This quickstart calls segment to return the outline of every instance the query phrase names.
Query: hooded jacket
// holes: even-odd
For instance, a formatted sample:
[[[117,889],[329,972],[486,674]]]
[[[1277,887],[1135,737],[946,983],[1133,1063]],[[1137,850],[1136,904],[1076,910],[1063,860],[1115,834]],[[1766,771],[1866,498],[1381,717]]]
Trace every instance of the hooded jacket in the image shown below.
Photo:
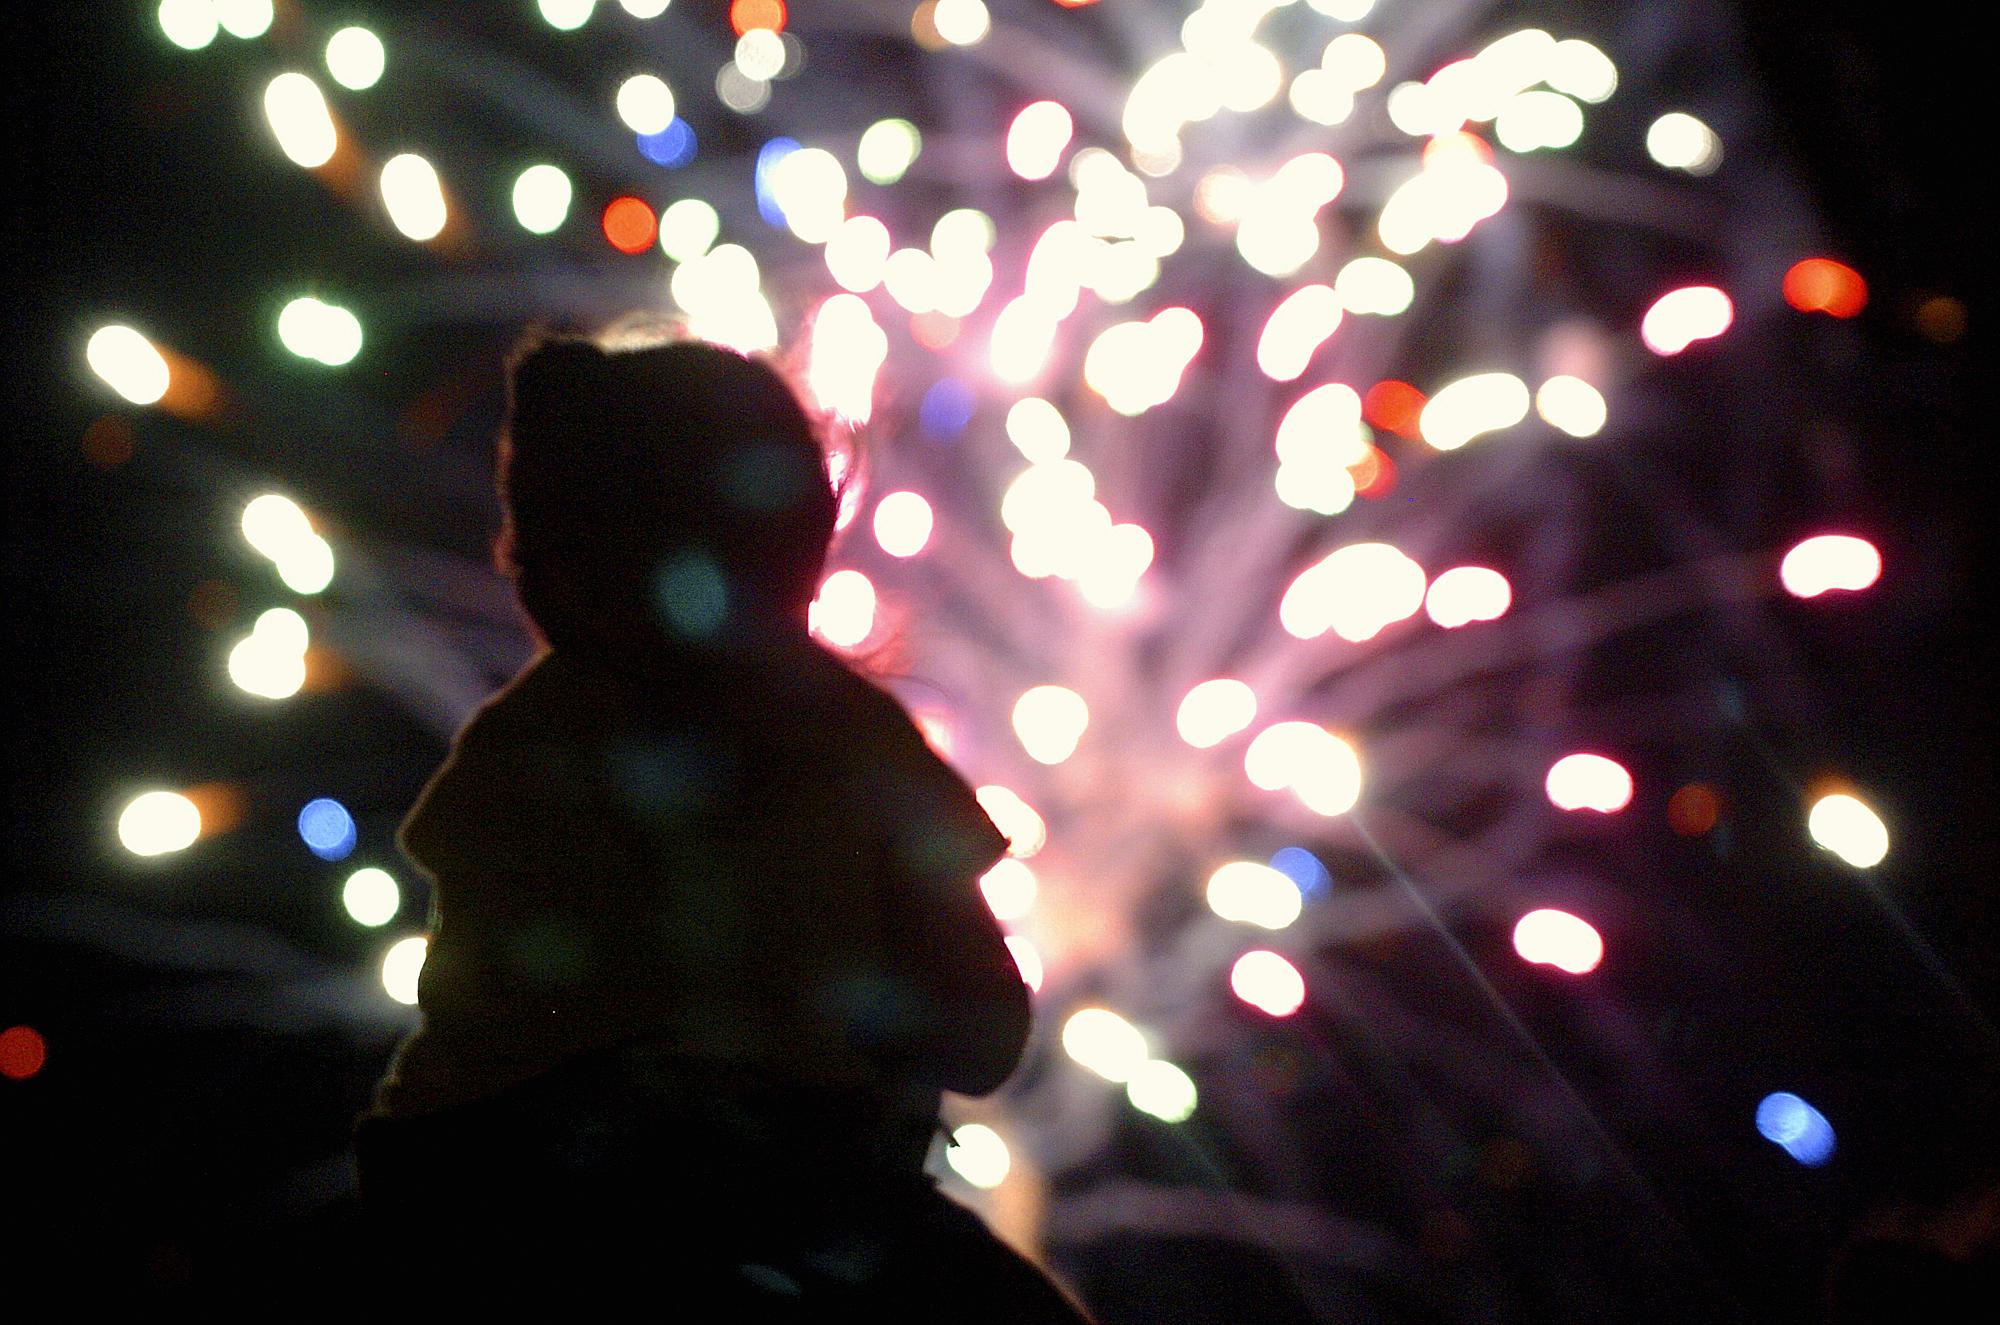
[[[378,1114],[424,1115],[483,1098],[550,1072],[574,1057],[621,1043],[766,1072],[778,1079],[862,1092],[935,1117],[940,1091],[987,1094],[1016,1067],[1028,1036],[1029,997],[975,881],[1008,846],[963,781],[933,753],[898,702],[804,638],[773,663],[668,669],[642,681],[582,651],[546,648],[474,714],[402,823],[397,842],[432,881],[432,934],[418,989],[422,1023],[403,1043],[375,1096]]]

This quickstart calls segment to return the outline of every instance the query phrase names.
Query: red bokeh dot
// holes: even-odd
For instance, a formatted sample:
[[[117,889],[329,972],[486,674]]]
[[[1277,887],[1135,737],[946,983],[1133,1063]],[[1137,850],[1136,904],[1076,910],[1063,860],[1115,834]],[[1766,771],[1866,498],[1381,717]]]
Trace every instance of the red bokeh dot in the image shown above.
[[[1420,439],[1419,418],[1427,399],[1422,392],[1405,382],[1391,379],[1379,382],[1370,388],[1363,399],[1363,417],[1371,426],[1411,439]]]
[[[1358,495],[1364,498],[1378,498],[1393,489],[1396,479],[1396,468],[1390,457],[1382,450],[1371,445],[1363,459],[1348,467]]]
[[[614,200],[604,209],[602,225],[605,235],[614,248],[629,254],[643,253],[650,248],[657,234],[657,219],[650,205],[635,197],[625,196]]]
[[[760,28],[780,32],[784,29],[787,15],[784,0],[734,0],[730,12],[730,19],[733,30],[739,37],[749,31]]]
[[[40,1033],[27,1025],[17,1025],[0,1032],[0,1075],[15,1080],[26,1080],[38,1074],[46,1062],[46,1043]]]
[[[1667,809],[1669,824],[1673,831],[1683,836],[1699,836],[1711,830],[1719,820],[1721,808],[1720,798],[1714,788],[1706,784],[1695,783],[1683,786],[1670,797]]]
[[[1798,262],[1787,271],[1782,286],[1785,299],[1795,309],[1802,312],[1823,312],[1835,317],[1845,318],[1857,315],[1867,303],[1867,282],[1852,268],[1831,259],[1811,258]]]

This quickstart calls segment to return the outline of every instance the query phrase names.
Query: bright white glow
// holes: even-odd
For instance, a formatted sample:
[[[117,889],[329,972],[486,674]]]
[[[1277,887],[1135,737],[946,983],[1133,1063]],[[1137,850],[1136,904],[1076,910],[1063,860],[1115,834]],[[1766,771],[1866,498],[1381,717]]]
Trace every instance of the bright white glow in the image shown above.
[[[669,7],[671,0],[619,0],[621,7],[633,17],[644,20],[657,17]]]
[[[846,219],[827,242],[824,255],[829,273],[845,290],[863,294],[881,284],[892,243],[888,229],[878,218],[865,215],[856,215]]]
[[[1523,915],[1513,930],[1513,944],[1518,955],[1531,964],[1551,965],[1572,975],[1586,974],[1600,966],[1604,953],[1604,943],[1595,928],[1581,918],[1557,909],[1539,909]]]
[[[232,682],[247,693],[266,699],[285,699],[299,692],[306,680],[305,654],[310,640],[305,620],[291,609],[277,608],[261,613],[250,634],[238,642],[227,657],[227,670]]]
[[[121,845],[134,855],[147,856],[166,854],[184,849],[198,839],[201,829],[200,814],[193,801],[177,792],[151,791],[140,795],[130,801],[120,815],[117,830]]]
[[[1244,759],[1245,774],[1254,785],[1266,790],[1292,789],[1306,807],[1329,818],[1346,812],[1357,802],[1363,783],[1358,754],[1347,741],[1312,723],[1293,721],[1274,724],[1258,734],[1246,749]]]
[[[859,570],[847,569],[834,572],[824,581],[809,611],[811,628],[830,643],[842,648],[851,648],[863,642],[873,630],[876,615],[877,599],[873,584]]]
[[[1031,858],[1047,844],[1047,828],[1039,814],[1011,789],[997,784],[987,784],[976,788],[975,796],[980,806],[997,827],[1009,840],[1009,855],[1021,859]]]
[[[1055,101],[1043,100],[1030,103],[1016,115],[1009,128],[1006,140],[1006,157],[1010,168],[1024,180],[1042,180],[1055,172],[1074,132],[1073,118],[1065,107]]]
[[[660,214],[659,239],[663,252],[676,263],[689,263],[706,254],[719,235],[720,219],[715,208],[701,198],[685,198],[672,203]]]
[[[1261,334],[1257,349],[1259,368],[1274,381],[1291,381],[1299,377],[1320,345],[1338,328],[1343,315],[1341,300],[1332,287],[1314,284],[1302,287],[1288,296],[1274,309]]]
[[[318,594],[329,585],[335,572],[335,559],[330,544],[317,534],[310,534],[290,548],[284,556],[276,562],[276,570],[281,581],[294,592],[306,595]]]
[[[1189,309],[1177,306],[1161,310],[1146,322],[1116,323],[1098,335],[1084,355],[1084,381],[1118,412],[1132,417],[1167,401],[1177,392],[1182,375],[1203,342],[1203,329],[1199,317]]]
[[[1197,1102],[1197,1090],[1191,1078],[1178,1066],[1164,1060],[1150,1059],[1138,1068],[1126,1085],[1127,1098],[1135,1109],[1169,1123],[1183,1122],[1194,1113]]]
[[[981,1124],[969,1123],[951,1129],[951,1143],[946,1147],[945,1157],[950,1167],[971,1186],[984,1190],[996,1189],[1004,1180],[1010,1168],[1010,1156],[1006,1144],[996,1132]]]
[[[353,872],[343,885],[342,902],[350,917],[358,924],[372,928],[386,924],[395,917],[401,906],[400,888],[393,877],[380,868],[366,867]]]
[[[1182,739],[1195,748],[1210,748],[1246,728],[1255,719],[1257,704],[1255,693],[1245,682],[1231,678],[1219,678],[1203,682],[1190,689],[1177,709],[1176,728]]]
[[[525,229],[534,234],[549,234],[559,228],[567,217],[573,196],[573,185],[568,175],[559,168],[548,163],[527,167],[517,178],[512,190],[512,204],[517,221]]]
[[[1024,984],[1034,991],[1040,991],[1045,974],[1043,963],[1038,951],[1028,939],[1020,935],[1007,935],[1004,941]]]
[[[1656,119],[1646,133],[1646,148],[1650,157],[1661,166],[1699,175],[1711,174],[1721,162],[1722,150],[1720,139],[1703,121],[1683,112],[1671,112]]]
[[[1309,7],[1322,14],[1343,22],[1357,22],[1366,17],[1373,9],[1376,0],[1308,0]]]
[[[1378,217],[1378,232],[1385,246],[1399,254],[1414,254],[1434,241],[1453,242],[1464,239],[1479,222],[1499,213],[1508,198],[1507,178],[1470,147],[1478,140],[1435,139],[1433,146],[1466,140],[1467,148],[1426,152],[1424,169],[1393,191]]]
[[[1012,712],[1012,726],[1024,749],[1037,762],[1048,765],[1061,764],[1074,753],[1088,725],[1089,713],[1087,704],[1076,692],[1057,685],[1043,685],[1029,688],[1017,701]]]
[[[997,239],[997,228],[991,217],[976,208],[960,207],[946,212],[934,223],[930,238],[930,251],[942,260],[956,253],[989,253]]]
[[[1530,90],[1518,93],[1503,106],[1495,121],[1495,133],[1500,143],[1511,151],[1525,153],[1543,149],[1561,149],[1572,145],[1580,138],[1584,125],[1583,114],[1576,102],[1557,92]]]
[[[264,494],[253,499],[245,506],[240,523],[243,534],[252,547],[271,560],[280,561],[292,554],[297,547],[315,535],[306,514],[292,500],[276,494]]]
[[[1201,53],[1211,67],[1220,101],[1225,108],[1239,112],[1250,112],[1261,108],[1273,100],[1283,85],[1284,73],[1281,63],[1270,50],[1251,40],[1239,40]]]
[[[1067,456],[1071,443],[1070,429],[1059,409],[1045,398],[1030,396],[1017,401],[1007,412],[1005,427],[1009,439],[1026,459],[1035,464],[1051,463]]]
[[[1341,86],[1339,80],[1321,68],[1307,68],[1295,76],[1288,90],[1288,99],[1293,109],[1303,118],[1316,123],[1329,126],[1342,124],[1351,116],[1355,105],[1354,92]]]
[[[421,242],[435,238],[446,224],[446,204],[440,181],[433,166],[423,156],[405,152],[384,163],[380,177],[380,191],[392,223],[408,238]]]
[[[1323,153],[1306,153],[1285,162],[1269,180],[1258,186],[1242,217],[1235,240],[1239,253],[1250,266],[1266,275],[1285,276],[1297,270],[1319,250],[1320,234],[1315,214],[1336,196],[1344,184],[1344,173],[1333,158]]]
[[[1121,1084],[1130,1081],[1150,1057],[1144,1037],[1139,1030],[1117,1014],[1102,1008],[1084,1008],[1071,1015],[1062,1028],[1061,1039],[1064,1049],[1076,1062],[1110,1081]]]
[[[1386,53],[1376,41],[1362,33],[1350,32],[1335,36],[1323,50],[1319,67],[1344,90],[1352,94],[1375,86],[1385,76],[1387,69]]]
[[[940,253],[934,253],[931,275],[935,307],[938,312],[957,318],[967,317],[978,308],[991,284],[994,272],[992,262],[983,251],[974,247],[948,247]]]
[[[1357,463],[1366,457],[1368,443],[1362,421],[1362,400],[1351,387],[1338,383],[1329,383],[1313,388],[1288,408],[1275,433],[1275,448],[1280,460],[1289,463],[1309,463],[1320,459],[1339,468]]]
[[[1279,954],[1265,950],[1254,950],[1241,956],[1231,969],[1230,988],[1244,1002],[1274,1017],[1286,1017],[1296,1012],[1304,1004],[1306,992],[1303,977],[1294,965]]]
[[[162,0],[157,9],[157,19],[163,33],[173,44],[187,50],[199,50],[211,44],[217,35],[219,23],[214,0]]]
[[[539,10],[545,20],[553,27],[562,31],[573,31],[588,21],[594,11],[596,0],[537,0]]]
[[[413,936],[399,941],[391,946],[384,955],[380,970],[381,982],[386,993],[398,1003],[414,1007],[419,1001],[419,984],[428,949],[428,939],[423,936]]]
[[[1455,381],[1437,391],[1425,404],[1419,416],[1419,430],[1425,442],[1440,450],[1454,450],[1484,434],[1515,426],[1527,416],[1531,396],[1524,382],[1511,373],[1495,372],[1472,375]]]
[[[857,168],[870,182],[882,185],[892,184],[900,179],[917,158],[921,147],[921,135],[914,125],[903,119],[886,119],[872,123],[862,135],[857,146]]]
[[[1302,898],[1296,883],[1288,876],[1265,864],[1248,861],[1233,861],[1221,866],[1211,876],[1206,887],[1206,899],[1211,909],[1220,917],[1235,922],[1252,924],[1271,930],[1283,929],[1296,921],[1302,909]]]
[[[249,40],[264,35],[272,25],[275,18],[273,0],[215,0],[215,10],[220,26],[236,38]]]
[[[823,243],[830,239],[844,220],[848,183],[844,169],[833,154],[820,148],[803,148],[784,155],[770,171],[770,195],[796,236],[810,243]]]
[[[328,41],[325,51],[325,62],[330,75],[338,84],[351,90],[365,90],[379,81],[385,69],[386,52],[382,42],[371,30],[357,26],[349,26],[336,31]]]
[[[142,405],[153,404],[165,396],[170,383],[170,369],[165,357],[138,331],[126,325],[109,325],[94,332],[86,344],[85,357],[91,369],[119,395],[131,403]]]
[[[1828,534],[1804,539],[1787,552],[1780,566],[1780,580],[1788,592],[1800,598],[1810,598],[1834,590],[1858,591],[1868,588],[1878,580],[1882,569],[1881,555],[1873,544],[1857,536]]]
[[[877,505],[873,516],[873,531],[879,545],[891,556],[906,558],[918,555],[928,543],[933,530],[934,518],[932,507],[924,497],[913,491],[902,490],[886,494]]]
[[[813,318],[806,376],[807,386],[815,403],[849,423],[865,423],[872,414],[875,383],[888,351],[888,340],[865,301],[853,293],[832,296],[823,303]],[[892,527],[891,537],[909,538],[918,531],[907,519]],[[928,511],[926,507],[922,534],[911,554],[920,549],[929,532]],[[879,539],[883,530],[882,517],[878,512],[876,527]]]
[[[1031,869],[1022,861],[1009,857],[998,862],[980,878],[979,884],[983,897],[996,919],[1003,921],[1015,921],[1023,918],[1031,911],[1038,891],[1038,882]]]
[[[773,80],[784,68],[786,60],[785,43],[779,33],[767,28],[752,28],[739,36],[734,51],[733,64],[747,78],[757,81]]]
[[[363,328],[351,311],[308,296],[290,300],[281,311],[277,323],[277,333],[284,347],[299,357],[336,367],[351,362],[363,345]]]
[[[1362,256],[1350,261],[1342,267],[1335,280],[1334,288],[1344,308],[1351,313],[1394,316],[1406,310],[1414,300],[1414,283],[1404,268],[1386,259]]]
[[[938,33],[945,41],[958,46],[969,46],[981,41],[990,29],[991,19],[983,0],[936,0],[932,21]]]
[[[755,259],[748,249],[738,244],[721,244],[701,255],[681,263],[670,278],[669,289],[676,303],[689,315],[688,330],[695,336],[744,352],[772,348],[777,342],[776,319],[760,288],[760,273]]]
[[[1495,570],[1478,566],[1461,566],[1448,569],[1433,580],[1426,594],[1425,609],[1432,620],[1442,628],[1453,629],[1473,622],[1495,620],[1504,615],[1511,603],[1511,588],[1505,576]]]
[[[1665,356],[1678,354],[1697,341],[1721,335],[1733,322],[1733,304],[1725,292],[1713,286],[1694,286],[1675,290],[1662,296],[1647,311],[1641,323],[1641,339],[1655,353]]]
[[[630,77],[620,84],[615,97],[615,106],[620,119],[635,133],[649,135],[661,133],[671,125],[676,113],[675,97],[668,84],[654,74],[642,73]]]
[[[1887,857],[1889,838],[1884,822],[1862,801],[1849,794],[1829,794],[1813,803],[1808,818],[1808,831],[1813,841],[1856,868],[1871,868]]]
[[[292,72],[276,76],[266,88],[263,101],[266,117],[283,153],[296,164],[309,169],[323,165],[333,156],[337,146],[337,132],[323,95],[315,83],[304,74]]]
[[[1617,85],[1617,74],[1612,61],[1594,45],[1579,38],[1556,42],[1545,64],[1544,80],[1551,88],[1592,104],[1601,103],[1610,97]]]
[[[1609,814],[1621,810],[1630,803],[1634,792],[1633,778],[1625,767],[1611,758],[1589,753],[1572,753],[1557,760],[1548,771],[1544,782],[1550,803],[1563,810],[1589,810]]]
[[[1595,387],[1577,377],[1558,375],[1546,380],[1535,394],[1535,411],[1548,423],[1569,435],[1581,438],[1593,436],[1602,430],[1608,416],[1607,403]]]
[[[1282,628],[1299,639],[1314,639],[1330,629],[1341,638],[1358,644],[1372,638],[1387,626],[1414,615],[1423,605],[1428,581],[1421,567],[1398,549],[1386,543],[1366,542],[1343,546],[1300,573],[1282,596],[1279,615]]]
[[[915,314],[935,311],[938,284],[936,260],[927,250],[906,246],[887,255],[883,269],[883,282],[893,300],[906,311]]]
[[[1339,514],[1351,505],[1357,494],[1354,478],[1349,470],[1322,457],[1281,462],[1274,476],[1274,490],[1281,501],[1292,508],[1329,516]]]

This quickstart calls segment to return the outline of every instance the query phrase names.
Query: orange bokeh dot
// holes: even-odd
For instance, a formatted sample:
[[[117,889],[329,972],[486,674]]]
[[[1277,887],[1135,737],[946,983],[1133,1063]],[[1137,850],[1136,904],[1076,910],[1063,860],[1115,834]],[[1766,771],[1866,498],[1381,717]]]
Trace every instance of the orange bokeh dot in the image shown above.
[[[782,0],[734,0],[729,14],[733,30],[739,36],[755,29],[767,29],[777,32],[783,31],[786,21],[786,7]]]
[[[46,1062],[46,1043],[41,1034],[33,1028],[25,1025],[17,1025],[0,1032],[0,1075],[15,1080],[26,1080],[38,1074]]]
[[[1363,418],[1372,426],[1413,440],[1420,437],[1419,419],[1427,398],[1419,390],[1407,383],[1391,379],[1379,382],[1370,388],[1363,399]]]
[[[934,352],[941,352],[956,341],[960,328],[960,320],[945,313],[931,311],[914,315],[911,319],[910,327],[913,339],[925,348]]]
[[[1793,308],[1803,312],[1824,312],[1835,317],[1847,318],[1857,315],[1867,302],[1867,286],[1859,273],[1842,263],[1827,258],[1809,258],[1796,263],[1785,274],[1782,285],[1783,295]]]
[[[1683,836],[1699,836],[1711,830],[1719,820],[1721,805],[1720,797],[1714,788],[1706,784],[1695,783],[1683,786],[1670,798],[1667,809],[1669,823],[1673,831]]]
[[[1364,498],[1378,497],[1393,489],[1396,478],[1396,468],[1389,456],[1380,449],[1371,445],[1363,459],[1347,467],[1358,495]]]
[[[650,205],[635,197],[625,196],[613,200],[604,211],[602,224],[605,235],[614,248],[629,254],[643,253],[651,247],[657,234],[657,219]]]

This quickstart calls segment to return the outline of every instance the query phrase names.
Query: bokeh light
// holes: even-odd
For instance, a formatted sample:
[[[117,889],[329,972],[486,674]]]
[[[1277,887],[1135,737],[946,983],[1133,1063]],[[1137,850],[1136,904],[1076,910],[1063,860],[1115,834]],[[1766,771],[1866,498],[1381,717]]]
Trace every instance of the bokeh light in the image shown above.
[[[42,1034],[30,1025],[14,1025],[0,1031],[0,1076],[15,1081],[26,1081],[39,1074],[47,1062],[47,1044]]]
[[[1845,264],[1826,258],[1808,258],[1797,263],[1786,272],[1782,284],[1784,297],[1789,305],[1800,312],[1822,312],[1837,318],[1855,317],[1866,305],[1868,296],[1867,284],[1859,273]]]
[[[267,121],[284,154],[295,163],[307,169],[325,165],[333,156],[338,144],[337,130],[323,95],[316,84],[303,73],[289,72],[276,76],[267,86],[263,101]]]
[[[1089,1007],[1073,1012],[1063,1024],[1060,1038],[1064,1050],[1073,1060],[1111,1082],[1122,1084],[1130,1081],[1150,1058],[1145,1038],[1137,1028],[1113,1011],[1099,1007]]]
[[[1235,861],[1222,865],[1211,876],[1206,887],[1206,899],[1212,911],[1226,920],[1251,924],[1270,930],[1286,929],[1302,912],[1302,896],[1297,883],[1287,874],[1269,865],[1251,861]]]
[[[574,188],[569,176],[558,167],[545,163],[528,166],[517,177],[511,193],[511,202],[517,222],[532,234],[547,235],[559,229],[567,217],[573,198]]]
[[[1724,291],[1712,286],[1692,286],[1670,292],[1660,297],[1645,313],[1641,326],[1641,339],[1655,354],[1670,356],[1680,353],[1696,342],[1720,336],[1731,325],[1734,315],[1733,303]]]
[[[967,1123],[951,1129],[950,1141],[945,1150],[945,1158],[950,1168],[974,1188],[988,1190],[1000,1186],[1010,1170],[1011,1159],[1008,1147],[998,1133],[983,1124]]]
[[[101,328],[92,334],[86,345],[86,360],[92,370],[119,395],[134,404],[147,405],[159,402],[170,386],[170,371],[166,358],[143,334],[128,326],[116,324]]]
[[[361,91],[374,86],[382,77],[386,67],[386,49],[378,36],[365,27],[349,26],[338,30],[329,39],[325,48],[325,61],[329,74],[335,82],[350,90]]]
[[[1860,591],[1873,585],[1880,577],[1882,566],[1880,553],[1871,542],[1856,536],[1828,534],[1810,537],[1789,548],[1780,565],[1780,581],[1788,592],[1799,598],[1812,598],[1835,590]]]
[[[1171,1062],[1159,1059],[1150,1059],[1138,1067],[1126,1083],[1127,1098],[1134,1109],[1168,1123],[1180,1123],[1192,1116],[1197,1106],[1198,1096],[1196,1085],[1186,1072]]]
[[[1512,938],[1515,951],[1527,963],[1552,966],[1573,975],[1587,974],[1600,966],[1605,952],[1603,941],[1597,930],[1585,920],[1566,911],[1545,907],[1532,911],[1521,917],[1514,928]]]
[[[311,800],[301,809],[297,818],[297,828],[301,839],[314,854],[326,860],[341,860],[353,852],[358,840],[358,828],[350,812],[338,800],[322,797]]]
[[[419,982],[428,951],[428,939],[423,936],[413,936],[398,941],[387,949],[380,963],[380,978],[383,989],[397,1003],[415,1007],[419,1000]]]
[[[417,153],[402,153],[385,162],[380,173],[380,191],[386,209],[395,228],[411,240],[425,242],[437,237],[444,229],[447,219],[447,207],[440,179],[431,163]]]
[[[1760,1100],[1755,1113],[1755,1125],[1761,1136],[1777,1145],[1795,1160],[1808,1167],[1818,1167],[1829,1161],[1837,1148],[1833,1127],[1823,1114],[1798,1095],[1788,1092],[1774,1092]]]
[[[144,857],[162,855],[186,849],[198,839],[202,830],[201,816],[194,802],[182,793],[163,790],[144,792],[133,798],[119,815],[117,831],[120,842],[130,853]]]
[[[394,919],[401,907],[401,891],[395,879],[388,872],[377,867],[364,867],[351,873],[343,885],[342,902],[347,914],[358,924],[371,928],[380,927]]]
[[[1814,842],[1856,868],[1872,868],[1886,858],[1890,843],[1887,827],[1876,813],[1860,799],[1847,793],[1834,793],[1819,797],[1812,805],[1808,817],[1808,832]]]
[[[1291,962],[1277,953],[1259,949],[1245,953],[1235,962],[1230,973],[1230,988],[1242,1001],[1274,1017],[1286,1017],[1296,1013],[1305,1002],[1306,990],[1303,976]]]
[[[1545,790],[1551,803],[1563,810],[1589,810],[1609,814],[1624,809],[1634,794],[1633,780],[1628,770],[1615,760],[1594,753],[1572,753],[1559,758],[1550,767],[1545,779]]]

